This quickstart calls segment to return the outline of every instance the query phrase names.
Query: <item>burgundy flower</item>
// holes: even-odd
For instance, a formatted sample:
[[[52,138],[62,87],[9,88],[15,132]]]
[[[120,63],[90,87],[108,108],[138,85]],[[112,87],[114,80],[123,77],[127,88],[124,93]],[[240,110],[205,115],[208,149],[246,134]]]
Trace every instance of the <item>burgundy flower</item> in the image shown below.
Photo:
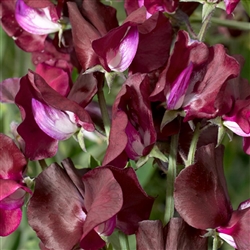
[[[131,75],[124,84],[121,89],[115,100],[112,111],[112,121],[109,144],[106,154],[104,158],[103,165],[112,163],[119,167],[124,166],[127,157],[134,160],[138,160],[142,156],[146,156],[152,149],[156,140],[156,132],[155,132],[150,103],[148,99],[150,92],[150,86],[148,77],[139,73]],[[116,163],[112,162],[116,160]]]
[[[246,153],[249,154],[249,150],[250,124],[250,87],[249,82],[245,79],[239,77],[228,81],[225,93],[224,94],[224,102],[229,104],[229,99],[231,104],[228,110],[223,113],[222,117],[223,125],[225,126],[236,134],[243,137],[243,148]]]
[[[36,232],[44,247],[50,249],[72,249],[77,245],[85,249],[99,249],[106,244],[99,235],[110,235],[116,227],[127,233],[134,233],[138,226],[138,221],[148,218],[152,205],[153,199],[147,196],[140,186],[133,170],[129,168],[125,170],[121,170],[111,167],[104,167],[93,169],[82,176],[74,167],[71,161],[67,160],[62,162],[63,168],[56,164],[50,166],[37,177],[34,194],[30,200],[28,208],[28,220],[30,225]]]
[[[201,250],[206,250],[208,243],[207,238],[201,237],[202,231],[191,227],[186,223],[184,222],[182,218],[172,218],[168,224],[163,228],[161,221],[143,221],[139,223],[139,228],[136,234],[137,246],[137,250],[147,250],[156,249],[154,250],[162,249],[169,250],[167,249],[176,250],[194,249]]]
[[[2,1],[1,4],[1,25],[3,29],[7,34],[9,36],[13,38],[13,39],[17,45],[19,47],[23,50],[28,52],[32,52],[42,50],[44,47],[44,42],[47,36],[48,35],[40,35],[32,34],[24,30],[20,26],[17,21],[15,17],[15,0],[11,0],[7,1]]]
[[[226,182],[223,171],[223,150],[222,146],[215,149],[215,144],[209,144],[209,145],[199,148],[197,152],[197,159],[196,163],[185,168],[176,179],[174,195],[176,209],[182,218],[191,226],[195,228],[204,230],[209,228],[216,229],[222,237],[228,241],[231,245],[240,249],[249,249],[249,215],[250,211],[249,200],[245,202],[234,212],[229,200],[229,196],[227,191]]]
[[[138,8],[145,6],[147,10],[147,16],[148,18],[153,14],[156,12],[161,12],[174,13],[176,10],[179,4],[179,0],[135,0],[136,1],[130,0],[126,0],[124,6],[125,4],[125,9],[127,13],[128,14],[129,14],[134,11]]]
[[[21,207],[23,206],[26,192],[31,193],[31,190],[24,185],[23,180],[23,172],[25,169],[27,162],[24,156],[15,144],[13,140],[4,134],[0,134],[0,160],[1,164],[0,171],[0,219],[0,236],[6,236],[10,234],[16,230],[19,225],[21,221],[22,215]]]
[[[139,35],[137,27],[135,23],[126,22],[125,24],[112,30],[107,34],[103,37],[99,39],[92,42],[92,46],[94,50],[99,57],[103,67],[106,71],[110,71],[110,70],[122,72],[126,70],[129,66],[134,58],[137,50],[139,39]]]
[[[233,12],[237,5],[240,1],[241,0],[224,0],[224,2],[226,6],[226,10],[227,14],[231,14]]]
[[[151,16],[148,20],[143,20],[143,23],[138,23],[139,39],[138,49],[130,67],[129,70],[131,73],[135,73],[139,72],[144,73],[148,73],[158,69],[164,66],[169,58],[170,48],[172,41],[172,36],[173,30],[168,18],[166,18],[162,12],[158,12]],[[134,22],[138,22],[136,19],[140,13],[137,13],[132,19],[132,13],[127,19]]]
[[[116,17],[116,13],[115,9],[109,6],[104,5],[99,1],[83,1],[81,6],[77,6],[76,3],[71,2],[67,2],[69,13],[70,22],[72,27],[72,31],[73,41],[76,53],[78,60],[84,71],[87,69],[99,64],[100,64],[99,59],[92,47],[92,42],[97,39],[103,36],[110,30],[118,26],[118,22]]]
[[[43,35],[51,33],[57,32],[62,29],[62,27],[58,22],[58,18],[55,7],[53,5],[51,6],[39,9],[32,8],[29,6],[25,4],[24,0],[18,0],[16,1],[15,12],[15,17],[19,25],[25,30],[30,33],[39,35]]]
[[[93,96],[95,92],[92,91],[88,92],[81,96],[82,99],[77,98],[79,102],[83,99],[86,99],[81,104],[86,105],[82,107],[74,101],[73,101],[60,94],[67,94],[68,85],[66,84],[63,88],[59,88],[61,93],[57,92],[59,86],[63,83],[60,79],[56,77],[55,81],[51,81],[52,79],[49,70],[47,76],[50,80],[51,83],[54,83],[52,87],[39,75],[31,71],[27,75],[21,78],[20,83],[20,89],[15,98],[15,103],[19,106],[23,120],[17,129],[18,132],[25,142],[25,153],[28,158],[33,159],[41,159],[53,156],[57,151],[58,140],[65,139],[74,133],[79,125],[88,131],[94,131],[94,126],[88,113],[82,108],[86,106]],[[94,89],[97,83],[95,78],[92,73],[90,77],[93,83],[91,90]],[[64,126],[65,118],[68,124],[71,124],[71,129]],[[55,76],[62,71],[55,69],[54,76]],[[26,98],[22,98],[25,92]],[[71,130],[73,126],[75,130]],[[33,135],[31,137],[31,130]],[[55,116],[52,114],[58,114]]]
[[[166,101],[168,107],[173,108],[177,108],[182,107],[185,111],[186,115],[183,121],[188,121],[195,118],[205,118],[209,119],[214,118],[219,115],[221,100],[217,97],[224,88],[227,80],[231,78],[236,77],[239,73],[239,63],[233,58],[227,55],[223,46],[219,44],[212,47],[207,47],[205,44],[198,41],[192,41],[186,32],[180,30],[171,56],[166,67],[163,71],[150,98],[153,101]],[[220,72],[226,72],[226,74],[222,73]]]

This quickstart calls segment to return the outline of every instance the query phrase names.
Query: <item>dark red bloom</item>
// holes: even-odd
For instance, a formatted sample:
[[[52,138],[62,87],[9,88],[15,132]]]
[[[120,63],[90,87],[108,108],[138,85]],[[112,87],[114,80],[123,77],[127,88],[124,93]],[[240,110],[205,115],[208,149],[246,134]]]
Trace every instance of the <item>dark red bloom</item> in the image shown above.
[[[23,206],[26,192],[31,193],[31,190],[24,185],[23,180],[23,173],[26,167],[27,162],[24,156],[12,139],[7,136],[3,134],[0,134],[0,160],[1,164],[0,169],[0,219],[0,236],[6,236],[10,234],[17,229],[21,221],[22,216],[22,212],[21,207]]]
[[[191,226],[195,228],[204,230],[209,228],[215,229],[222,234],[222,238],[226,239],[231,245],[240,249],[249,249],[249,225],[248,227],[250,209],[249,204],[249,200],[245,202],[234,212],[230,202],[223,170],[223,148],[222,146],[215,148],[215,144],[209,144],[198,149],[197,154],[196,163],[185,168],[176,179],[174,195],[176,209],[182,218]]]
[[[156,134],[154,126],[150,104],[148,100],[150,93],[150,86],[148,77],[144,74],[138,74],[131,75],[125,82],[115,100],[112,111],[112,121],[109,144],[106,154],[104,158],[103,165],[110,164],[112,161],[114,165],[122,168],[126,163],[125,153],[129,159],[137,160],[142,156],[148,155],[153,147],[156,140]]]
[[[135,174],[131,167],[123,170],[112,167],[104,167],[96,168],[88,172],[83,175],[75,169],[71,161],[66,160],[62,162],[63,168],[56,164],[50,166],[37,177],[34,194],[30,200],[28,211],[28,219],[31,226],[36,232],[41,241],[43,246],[49,249],[73,249],[75,245],[79,245],[85,249],[99,249],[106,244],[99,235],[110,235],[113,231],[115,227],[126,233],[132,234],[137,230],[139,221],[148,218],[153,203],[153,199],[147,196],[140,186]]]

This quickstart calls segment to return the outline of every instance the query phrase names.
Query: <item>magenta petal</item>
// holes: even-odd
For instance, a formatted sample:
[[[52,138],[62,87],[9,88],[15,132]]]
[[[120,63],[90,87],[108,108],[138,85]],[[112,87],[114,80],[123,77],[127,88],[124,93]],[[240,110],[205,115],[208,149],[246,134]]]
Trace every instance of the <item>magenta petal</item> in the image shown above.
[[[27,162],[24,156],[11,138],[3,134],[0,134],[0,160],[1,164],[0,173],[0,178],[4,179],[21,180],[22,178],[22,172],[23,172],[25,167],[26,167]]]
[[[28,192],[32,193],[31,192],[30,190],[22,185],[18,184],[17,182],[12,180],[8,180],[0,179],[0,187],[1,191],[0,196],[0,208],[8,210],[13,210],[19,208],[23,205],[24,201],[24,197],[27,191]]]
[[[112,173],[109,169],[105,168],[97,168],[90,171],[83,176],[83,181],[85,189],[85,195],[84,204],[87,211],[87,215],[86,220],[83,226],[83,232],[82,239],[93,229],[100,224],[110,219],[119,212],[122,206],[123,202],[123,197],[122,190],[120,186]]]
[[[19,90],[20,86],[19,84],[20,78],[8,78],[10,79],[6,79],[0,83],[0,102],[5,103],[14,103],[14,100],[16,95]]]
[[[17,0],[16,4],[15,15],[17,21],[20,26],[25,30],[30,33],[39,35],[43,35],[59,31],[61,29],[61,25],[59,23],[52,21],[52,17],[50,15],[50,11],[48,7],[41,9],[36,9],[32,8],[25,4],[23,0]]]
[[[226,10],[227,14],[231,14],[233,12],[237,5],[240,1],[241,0],[224,0],[226,6]]]
[[[208,228],[215,228],[219,226],[227,224],[232,214],[232,209],[227,191],[225,178],[223,171],[223,148],[221,147],[215,148],[215,144],[209,144],[198,149],[197,154],[197,162],[193,165],[187,167],[181,171],[175,182],[175,189],[174,193],[175,207],[182,218],[190,225],[195,228],[206,230]]]
[[[243,138],[243,149],[246,154],[250,155],[250,137],[247,137]]]
[[[62,68],[52,66],[48,65],[45,63],[41,63],[36,66],[36,73],[37,73],[42,77],[43,77],[46,82],[55,90],[63,96],[67,96],[68,92],[69,94],[70,86],[70,72],[68,72]],[[64,62],[67,66],[67,62],[65,61]]]
[[[167,97],[167,109],[173,110],[174,109],[179,109],[182,105],[184,98],[185,94],[187,90],[190,79],[190,77],[192,73],[193,67],[193,63],[191,62],[188,67],[184,69],[172,85],[172,87],[168,96]]]
[[[0,208],[0,236],[6,236],[10,234],[16,230],[19,225],[21,221],[22,216],[22,212],[20,208],[13,210],[5,210]]]
[[[65,140],[72,136],[76,131],[77,130],[77,126],[72,120],[71,122],[70,116],[74,117],[74,114],[71,112],[66,113],[66,112],[61,111],[42,103],[35,99],[32,99],[32,108],[34,116],[34,118],[36,122],[42,131],[48,135],[56,140]]]
[[[243,208],[237,210],[233,212],[229,222],[227,226],[216,228],[220,235],[221,234],[227,235],[232,237],[231,241],[227,242],[234,246],[235,242],[236,243],[237,249],[241,249],[245,250],[249,249],[250,245],[249,237],[250,233],[250,226],[249,228],[250,222],[250,214],[249,199],[248,202],[248,207]]]

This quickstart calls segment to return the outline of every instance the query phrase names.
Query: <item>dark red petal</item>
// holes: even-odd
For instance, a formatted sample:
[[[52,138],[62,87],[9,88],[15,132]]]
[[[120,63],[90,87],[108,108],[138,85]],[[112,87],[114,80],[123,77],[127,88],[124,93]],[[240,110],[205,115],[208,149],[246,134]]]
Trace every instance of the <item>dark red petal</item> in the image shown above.
[[[115,178],[121,186],[123,194],[123,205],[120,211],[117,216],[117,226],[115,226],[126,234],[133,234],[137,230],[139,221],[148,220],[150,215],[151,210],[153,205],[154,199],[146,194],[146,193],[141,187],[136,175],[135,171],[131,168],[122,169],[114,167],[108,167],[112,171]]]
[[[123,202],[123,193],[121,188],[119,184],[110,170],[106,168],[95,168],[84,175],[82,179],[84,184],[85,190],[84,203],[87,213],[86,221],[83,226],[83,232],[82,239],[93,229],[100,224],[111,218],[119,212],[122,206]]]
[[[203,232],[194,228],[190,227],[182,218],[172,218],[165,228],[163,229],[166,233],[166,241],[165,250],[185,250],[189,249],[202,250],[207,250],[208,248],[208,238],[202,237],[202,235],[206,232]]]
[[[53,250],[64,249],[71,249],[80,241],[83,231],[83,226],[85,218],[85,214],[82,209],[83,205],[83,198],[78,191],[66,172],[58,164],[52,164],[46,169],[36,178],[35,191],[29,202],[28,209],[28,221],[30,225],[36,232],[38,236],[46,248]]]
[[[21,180],[22,178],[22,172],[23,172],[25,167],[26,167],[27,162],[23,154],[20,150],[16,145],[12,139],[7,136],[3,134],[0,134],[0,160],[1,164],[0,171],[0,178],[4,179]]]
[[[136,233],[136,242],[137,250],[153,250],[164,249],[164,248],[163,227],[161,221],[156,221],[147,220],[139,222],[139,227],[137,232]]]
[[[232,208],[230,203],[226,185],[226,182],[223,171],[223,147],[221,146],[215,149],[215,144],[209,144],[198,149],[197,154],[197,160],[195,164],[187,167],[181,171],[175,182],[175,189],[174,193],[175,207],[179,214],[188,224],[195,228],[201,229],[214,228],[225,225],[228,223],[232,213]]]
[[[99,60],[97,56],[92,48],[92,44],[91,46],[92,41],[97,39],[100,37],[100,33],[88,22],[87,22],[81,14],[76,4],[72,2],[68,2],[68,7],[70,20],[72,28],[73,42],[74,44],[77,57],[84,71],[89,68],[99,64]]]
[[[147,73],[157,69],[163,66],[167,61],[169,56],[170,48],[172,40],[172,29],[171,25],[169,21],[163,14],[159,12],[155,14],[141,25],[138,26],[139,32],[139,43],[136,55],[129,69],[134,73],[139,72],[143,73]]]

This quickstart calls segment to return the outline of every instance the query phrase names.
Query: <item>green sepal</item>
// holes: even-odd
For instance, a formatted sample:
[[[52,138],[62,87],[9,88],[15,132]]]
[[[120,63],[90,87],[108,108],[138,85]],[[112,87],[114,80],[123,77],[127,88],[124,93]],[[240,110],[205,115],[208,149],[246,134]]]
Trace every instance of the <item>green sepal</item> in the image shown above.
[[[217,143],[216,147],[217,147],[222,144],[223,139],[224,139],[226,132],[225,125],[224,127],[222,123],[218,125],[218,130]]]
[[[81,128],[78,132],[76,138],[81,148],[84,152],[88,152],[86,150],[84,139],[83,132],[83,128]]]
[[[101,65],[97,65],[93,67],[86,70],[83,74],[87,74],[97,72],[105,73],[106,72],[102,66]]]
[[[94,156],[90,155],[89,158],[89,167],[92,169],[97,168],[95,167],[101,166],[100,160],[99,162]]]
[[[179,115],[180,115],[180,111],[174,110],[166,110],[163,117],[160,127],[161,132],[162,130],[166,125],[172,121]]]
[[[147,162],[149,158],[155,158],[159,159],[164,162],[168,162],[168,158],[162,153],[156,145],[154,145],[154,146],[150,153],[146,156],[141,157],[137,162],[136,164],[137,168],[139,168]]]
[[[203,5],[202,10],[202,24],[214,10],[216,7],[216,5],[212,3],[208,3],[206,1]]]

